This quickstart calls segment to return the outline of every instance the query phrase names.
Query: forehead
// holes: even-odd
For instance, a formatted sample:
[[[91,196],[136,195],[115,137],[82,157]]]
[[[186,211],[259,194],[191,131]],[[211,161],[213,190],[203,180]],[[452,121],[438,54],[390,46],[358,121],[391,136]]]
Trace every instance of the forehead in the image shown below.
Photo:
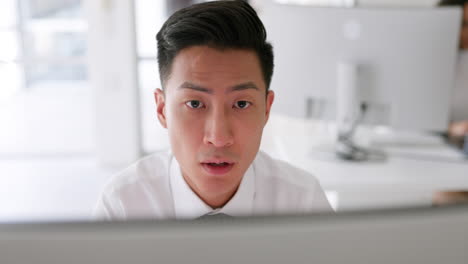
[[[205,86],[211,89],[222,89],[227,87],[231,87],[240,83],[252,82],[258,87],[262,89],[266,89],[258,57],[254,51],[237,49],[217,49],[206,46],[192,46],[181,50],[174,60],[169,78],[167,81],[167,87],[178,86],[185,82],[190,82]]]

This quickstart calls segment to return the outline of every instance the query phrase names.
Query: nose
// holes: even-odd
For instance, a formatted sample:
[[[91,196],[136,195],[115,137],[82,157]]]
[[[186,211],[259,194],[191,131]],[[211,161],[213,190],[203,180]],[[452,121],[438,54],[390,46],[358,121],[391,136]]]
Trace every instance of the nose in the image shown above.
[[[231,123],[227,113],[222,109],[213,109],[212,113],[209,115],[206,123],[204,139],[204,143],[216,147],[226,147],[230,146],[234,143],[234,139],[232,131]]]

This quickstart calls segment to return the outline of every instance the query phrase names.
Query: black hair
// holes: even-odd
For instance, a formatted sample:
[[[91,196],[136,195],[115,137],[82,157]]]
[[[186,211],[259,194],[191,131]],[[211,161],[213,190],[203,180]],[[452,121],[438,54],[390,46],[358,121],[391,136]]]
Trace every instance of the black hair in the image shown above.
[[[468,4],[468,0],[441,0],[439,3],[440,6],[464,6],[467,2]]]
[[[156,36],[158,53],[157,58],[159,66],[159,72],[163,89],[167,80],[170,75],[173,61],[177,54],[182,50],[191,46],[204,45],[218,49],[232,49],[253,50],[257,55],[259,60],[267,90],[269,89],[274,67],[273,57],[273,48],[271,44],[266,41],[267,35],[265,28],[254,9],[245,1],[213,1],[193,5],[182,9],[174,13],[164,24]]]

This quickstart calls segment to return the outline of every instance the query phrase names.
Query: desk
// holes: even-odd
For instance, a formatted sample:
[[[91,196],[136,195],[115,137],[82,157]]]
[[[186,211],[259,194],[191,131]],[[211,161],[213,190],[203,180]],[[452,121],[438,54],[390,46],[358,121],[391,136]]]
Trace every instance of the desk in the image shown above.
[[[274,157],[288,161],[294,165],[312,173],[318,178],[322,186],[327,192],[336,194],[335,208],[340,211],[349,210],[389,207],[430,205],[434,191],[468,189],[468,161],[460,151],[444,143],[442,139],[436,136],[405,132],[398,135],[384,131],[378,132],[363,128],[357,131],[357,141],[363,145],[381,149],[388,154],[386,159],[381,161],[352,162],[335,159],[332,149],[334,138],[334,127],[318,121],[296,119],[272,114],[269,124],[265,128],[261,149],[267,152]]]

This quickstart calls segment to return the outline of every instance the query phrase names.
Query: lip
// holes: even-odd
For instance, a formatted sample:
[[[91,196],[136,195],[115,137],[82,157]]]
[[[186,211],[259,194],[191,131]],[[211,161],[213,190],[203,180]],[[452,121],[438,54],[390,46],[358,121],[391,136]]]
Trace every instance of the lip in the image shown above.
[[[223,162],[231,164],[235,163],[234,161],[227,158],[219,157],[215,157],[211,158],[207,158],[206,160],[202,160],[201,163],[223,163]]]
[[[211,175],[217,175],[217,176],[226,174],[227,173],[232,170],[233,166],[234,168],[235,163],[224,161],[218,161],[214,162],[210,161],[211,162],[202,162],[201,165],[202,167],[205,171],[206,172]],[[209,163],[221,163],[223,162],[227,163],[227,165],[219,167],[214,167],[216,166],[209,165]]]

